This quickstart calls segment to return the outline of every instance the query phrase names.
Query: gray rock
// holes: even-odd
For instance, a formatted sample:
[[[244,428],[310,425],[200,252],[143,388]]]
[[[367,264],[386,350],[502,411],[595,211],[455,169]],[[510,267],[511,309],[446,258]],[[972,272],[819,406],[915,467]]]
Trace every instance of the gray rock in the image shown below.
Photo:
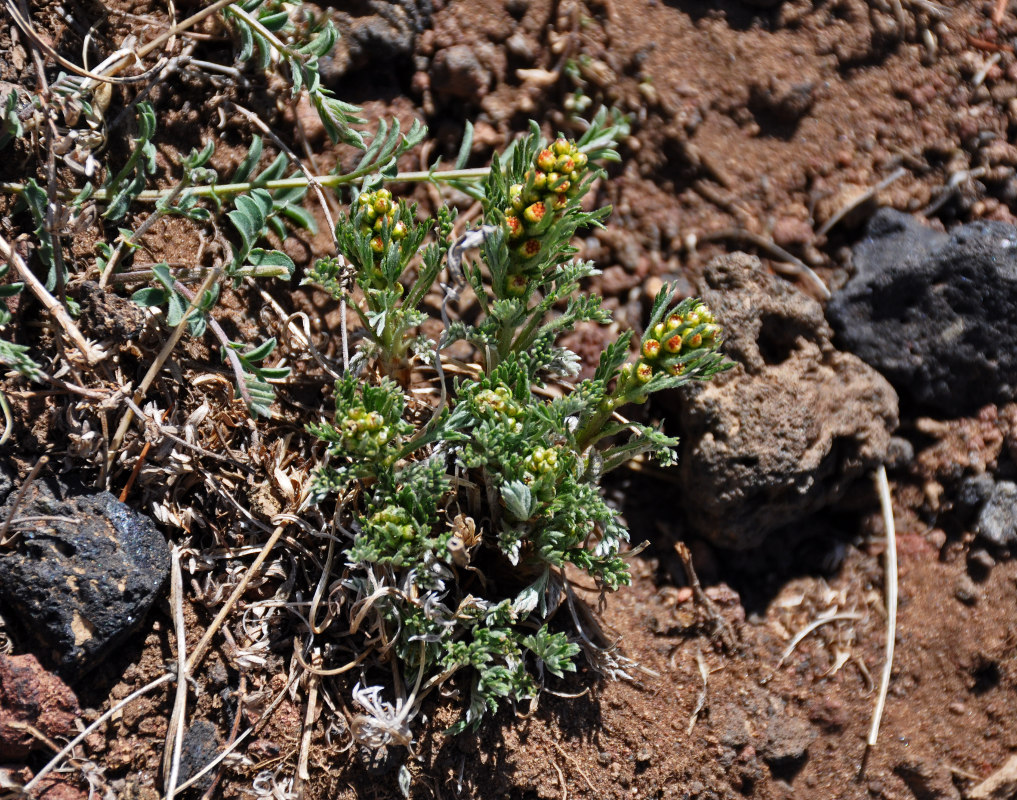
[[[890,440],[886,456],[886,465],[887,469],[906,469],[910,467],[914,461],[915,457],[915,449],[910,441],[902,437],[896,436],[892,436]]]
[[[807,721],[797,716],[773,716],[768,726],[765,740],[759,748],[760,755],[770,767],[785,768],[799,764],[806,759],[809,747],[819,735],[814,727]]]
[[[976,548],[971,550],[968,556],[968,571],[974,576],[982,578],[988,575],[997,562],[990,553],[984,548]]]
[[[746,683],[737,694],[723,702],[715,702],[710,705],[707,721],[711,733],[727,753],[742,751],[749,744],[768,765],[783,772],[792,771],[804,762],[809,747],[818,737],[818,730],[806,720],[789,712],[787,701],[756,684]]]
[[[992,494],[995,488],[995,481],[990,473],[982,473],[977,475],[967,477],[961,482],[955,500],[958,505],[968,509],[972,509],[982,506]]]
[[[991,402],[1007,402],[1017,397],[1017,282],[1017,228],[1000,222],[978,222],[961,226],[948,235],[931,230],[908,215],[882,208],[870,221],[866,237],[853,251],[854,277],[830,300],[827,315],[836,332],[838,345],[854,353],[885,375],[898,391],[921,404],[958,417]]]
[[[962,573],[958,578],[955,584],[954,595],[957,600],[966,605],[972,606],[977,603],[980,594],[978,588],[972,578],[966,573]]]
[[[20,532],[14,550],[0,558],[0,603],[30,636],[35,638],[65,678],[81,677],[142,620],[164,583],[171,564],[165,539],[150,519],[125,506],[108,493],[78,493],[50,480],[37,479],[29,488],[16,512],[12,530]],[[0,511],[4,517],[11,513],[14,495]]]
[[[515,33],[506,40],[505,45],[508,52],[512,57],[519,59],[527,63],[533,63],[536,59],[539,52],[539,45],[533,37],[518,29]]]
[[[486,95],[491,85],[493,75],[481,62],[474,50],[469,45],[455,45],[436,52],[431,67],[431,85],[434,90],[467,100],[477,100]]]
[[[690,521],[702,535],[724,548],[743,549],[758,546],[772,532],[840,499],[853,481],[883,461],[897,420],[897,397],[886,380],[854,356],[834,350],[821,305],[765,271],[758,259],[742,253],[718,258],[707,267],[701,294],[724,326],[725,351],[738,365],[707,383],[686,388],[675,398],[682,436],[680,470],[682,501]]]
[[[1009,481],[1000,481],[995,483],[978,516],[975,527],[977,535],[988,542],[999,547],[1008,548],[1017,544],[1017,484]]]

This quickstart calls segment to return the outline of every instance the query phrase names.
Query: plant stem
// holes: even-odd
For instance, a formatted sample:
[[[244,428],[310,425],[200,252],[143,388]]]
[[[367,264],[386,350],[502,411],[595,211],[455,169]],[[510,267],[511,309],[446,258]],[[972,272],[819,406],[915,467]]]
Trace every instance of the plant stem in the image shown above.
[[[96,364],[104,358],[105,354],[86,340],[64,306],[60,303],[47,291],[42,283],[29,269],[22,258],[4,238],[0,235],[0,255],[12,266],[19,277],[49,312],[79,350],[90,365]]]
[[[135,405],[139,405],[186,329],[191,312],[197,307],[199,301],[210,288],[221,272],[219,268],[209,273],[186,310],[182,318],[165,343],[136,390],[132,398]],[[110,446],[105,466],[107,476],[111,470],[121,444],[134,417],[133,411],[129,408],[121,420]]]
[[[362,170],[343,175],[312,176],[311,182],[304,175],[268,181],[213,185],[198,185],[190,187],[189,194],[198,197],[205,197],[241,194],[255,188],[262,188],[271,191],[304,187],[313,181],[324,187],[334,188],[352,183],[373,170]],[[439,183],[457,180],[462,181],[478,181],[487,177],[490,168],[473,168],[459,170],[437,171],[421,171],[401,173],[388,182],[395,183],[419,183],[428,182]],[[172,189],[162,190],[146,190],[139,193],[134,199],[139,201],[156,202],[168,196]],[[0,192],[20,194],[26,189],[22,183],[0,183]],[[92,194],[91,199],[100,201],[109,199],[107,190],[99,189]],[[73,195],[69,192],[64,199],[72,199]]]

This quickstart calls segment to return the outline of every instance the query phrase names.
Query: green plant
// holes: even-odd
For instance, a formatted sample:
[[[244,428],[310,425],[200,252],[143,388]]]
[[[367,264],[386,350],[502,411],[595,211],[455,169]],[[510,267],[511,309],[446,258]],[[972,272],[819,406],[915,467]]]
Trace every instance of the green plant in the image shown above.
[[[363,710],[354,733],[369,746],[411,742],[410,723],[424,694],[461,672],[469,674],[469,702],[456,730],[475,725],[501,702],[535,697],[547,673],[561,678],[582,651],[593,665],[610,672],[618,667],[617,657],[583,624],[567,569],[571,566],[592,577],[604,591],[630,582],[622,548],[629,534],[600,494],[603,473],[644,452],[670,464],[676,441],[653,427],[624,420],[617,412],[657,391],[708,378],[727,366],[718,351],[721,331],[707,307],[693,298],[676,303],[672,286],[658,294],[635,363],[629,363],[631,333],[606,346],[593,377],[572,385],[581,363],[558,341],[580,322],[609,323],[599,297],[582,292],[583,281],[598,273],[592,263],[573,259],[572,236],[579,227],[602,224],[610,209],[583,210],[581,201],[601,172],[600,163],[618,158],[610,145],[619,129],[602,113],[580,140],[543,143],[536,128],[492,163],[488,178],[472,190],[484,202],[484,223],[451,242],[453,214],[444,208],[436,219],[418,223],[416,211],[381,188],[362,192],[336,226],[342,252],[352,266],[363,330],[355,360],[357,374],[347,373],[336,384],[334,418],[308,427],[327,446],[328,462],[315,473],[313,496],[318,503],[335,497],[346,546],[347,625],[381,658],[399,665],[394,702],[382,701],[383,687],[357,685],[353,697]],[[446,286],[445,329],[436,343],[418,329],[427,315],[419,307],[445,265],[455,286]],[[322,258],[308,277],[337,296],[353,300],[341,261]],[[480,309],[475,319],[448,320],[446,309],[468,286]],[[452,359],[448,348],[472,345],[473,363]]]

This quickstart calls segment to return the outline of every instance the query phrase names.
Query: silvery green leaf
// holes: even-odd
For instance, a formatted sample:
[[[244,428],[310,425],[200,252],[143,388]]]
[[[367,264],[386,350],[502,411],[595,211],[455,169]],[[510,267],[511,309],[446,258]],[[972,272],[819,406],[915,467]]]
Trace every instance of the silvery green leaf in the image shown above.
[[[549,575],[549,571],[545,570],[541,577],[525,588],[517,596],[511,606],[513,613],[521,618],[525,618],[541,604],[546,588]]]
[[[535,511],[536,503],[528,486],[519,480],[506,483],[502,488],[501,492],[507,511],[515,520],[524,521],[530,518]]]

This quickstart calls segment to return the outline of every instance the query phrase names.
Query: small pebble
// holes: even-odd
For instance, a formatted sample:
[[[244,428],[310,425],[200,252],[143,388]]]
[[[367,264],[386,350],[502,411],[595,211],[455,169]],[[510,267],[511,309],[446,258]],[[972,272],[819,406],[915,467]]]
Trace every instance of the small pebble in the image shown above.
[[[946,543],[947,539],[947,534],[941,529],[936,528],[929,531],[926,535],[926,539],[930,545],[937,550],[942,550]]]
[[[914,447],[910,441],[898,436],[892,436],[890,439],[886,457],[886,467],[891,470],[905,468],[913,462],[915,457],[915,452]]]
[[[968,560],[969,570],[982,574],[986,573],[992,569],[995,565],[995,560],[987,550],[979,548],[972,551],[969,555]]]
[[[516,31],[513,35],[508,38],[505,43],[507,51],[513,57],[529,63],[534,63],[538,54],[538,46],[536,41],[521,31]]]
[[[954,594],[958,600],[966,605],[972,606],[977,602],[978,596],[978,589],[971,577],[965,573],[960,576],[956,583]]]

